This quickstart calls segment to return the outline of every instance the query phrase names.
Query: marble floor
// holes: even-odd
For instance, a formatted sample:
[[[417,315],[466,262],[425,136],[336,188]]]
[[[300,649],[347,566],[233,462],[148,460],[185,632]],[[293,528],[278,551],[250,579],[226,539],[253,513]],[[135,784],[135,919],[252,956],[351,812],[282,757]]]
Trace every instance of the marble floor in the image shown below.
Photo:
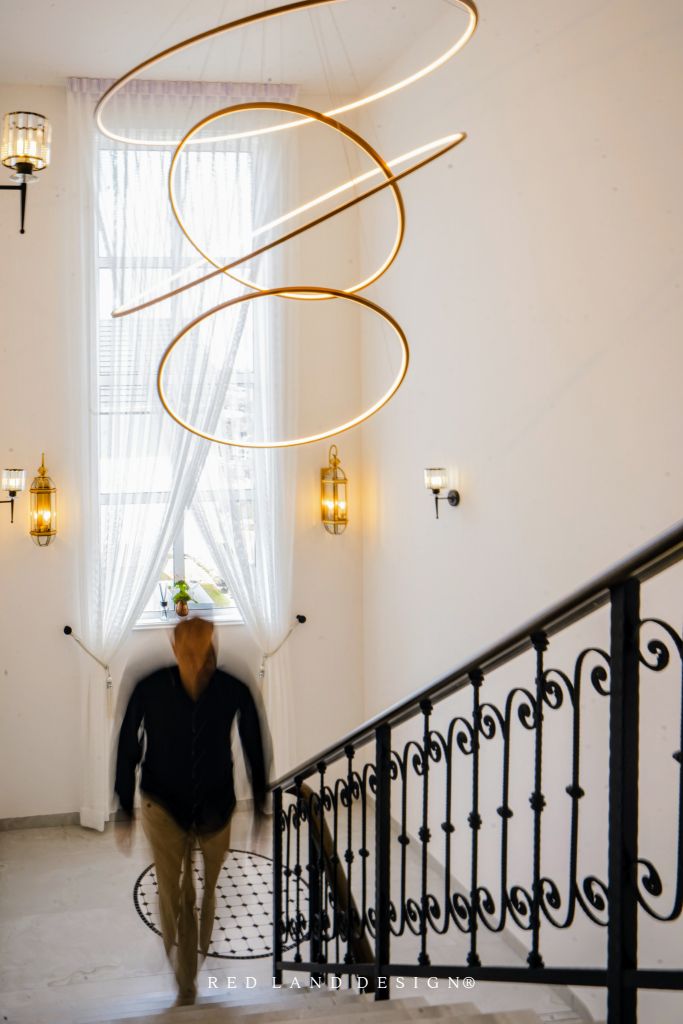
[[[115,825],[110,825],[103,834],[71,825],[0,832],[0,1021],[10,1024],[75,1024],[154,1012],[172,1004],[175,994],[160,938],[142,923],[131,898],[135,881],[152,858],[139,826],[130,856],[119,853],[114,836]],[[475,1002],[483,1010],[533,1008],[549,1021],[573,1022],[587,1019],[575,1013],[558,990],[533,986],[477,983],[475,990],[448,991],[447,999]],[[252,995],[271,990],[270,959],[229,961],[207,959],[199,976],[200,997],[233,998],[229,985],[246,995],[246,984],[255,986]],[[255,842],[248,813],[234,815],[232,846],[269,855],[272,837],[265,829]],[[447,994],[442,990],[429,990],[421,979],[413,993],[442,1002]],[[497,962],[517,963],[515,951],[500,948]],[[287,975],[285,984],[306,986],[306,976]]]

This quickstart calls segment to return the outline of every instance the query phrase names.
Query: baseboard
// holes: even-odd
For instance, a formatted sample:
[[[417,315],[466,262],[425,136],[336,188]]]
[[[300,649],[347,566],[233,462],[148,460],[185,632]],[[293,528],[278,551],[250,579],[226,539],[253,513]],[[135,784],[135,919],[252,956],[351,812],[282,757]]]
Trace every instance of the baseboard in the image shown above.
[[[23,829],[51,827],[76,826],[81,824],[79,811],[17,817],[0,818],[0,832]],[[235,808],[235,812],[250,812],[253,807],[253,799],[238,800]],[[120,808],[109,814],[108,823],[124,820],[128,818]]]
[[[0,832],[20,829],[80,825],[80,813],[76,811],[62,813],[3,818],[0,819]]]

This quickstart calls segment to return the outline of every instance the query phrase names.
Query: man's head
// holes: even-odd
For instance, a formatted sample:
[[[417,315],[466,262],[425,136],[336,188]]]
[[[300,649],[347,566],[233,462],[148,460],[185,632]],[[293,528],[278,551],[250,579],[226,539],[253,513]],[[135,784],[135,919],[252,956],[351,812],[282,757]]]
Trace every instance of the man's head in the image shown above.
[[[213,643],[213,636],[214,628],[212,623],[202,618],[195,617],[182,620],[175,628],[171,645],[183,676],[190,679],[194,679],[201,674],[204,669],[210,666],[215,667],[215,651]]]

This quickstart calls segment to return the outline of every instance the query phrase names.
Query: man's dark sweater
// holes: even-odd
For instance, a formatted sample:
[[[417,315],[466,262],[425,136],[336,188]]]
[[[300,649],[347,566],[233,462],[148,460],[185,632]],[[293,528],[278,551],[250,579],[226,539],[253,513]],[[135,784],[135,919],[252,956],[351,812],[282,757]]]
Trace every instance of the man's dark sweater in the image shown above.
[[[201,832],[214,832],[226,824],[236,803],[230,745],[231,729],[235,717],[250,773],[255,811],[263,811],[267,785],[263,740],[258,712],[249,688],[243,682],[217,669],[197,700],[191,698],[182,684],[178,667],[174,666],[157,671],[139,682],[130,698],[119,735],[115,788],[123,810],[132,818],[136,769],[143,752],[143,731],[146,740],[140,785],[143,792],[164,806],[183,829],[194,827]]]

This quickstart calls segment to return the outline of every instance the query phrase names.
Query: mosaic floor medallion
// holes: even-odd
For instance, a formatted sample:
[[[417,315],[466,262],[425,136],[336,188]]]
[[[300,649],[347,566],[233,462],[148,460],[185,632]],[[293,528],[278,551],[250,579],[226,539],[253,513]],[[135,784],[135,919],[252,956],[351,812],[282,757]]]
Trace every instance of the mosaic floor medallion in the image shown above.
[[[231,849],[222,868],[216,888],[216,917],[208,956],[227,959],[252,959],[272,956],[272,920],[273,874],[271,858],[248,851]],[[158,906],[158,891],[154,865],[150,864],[135,882],[133,897],[136,908],[144,923],[157,934],[161,935]],[[198,908],[201,902],[203,879],[201,851],[197,848],[192,859]]]

